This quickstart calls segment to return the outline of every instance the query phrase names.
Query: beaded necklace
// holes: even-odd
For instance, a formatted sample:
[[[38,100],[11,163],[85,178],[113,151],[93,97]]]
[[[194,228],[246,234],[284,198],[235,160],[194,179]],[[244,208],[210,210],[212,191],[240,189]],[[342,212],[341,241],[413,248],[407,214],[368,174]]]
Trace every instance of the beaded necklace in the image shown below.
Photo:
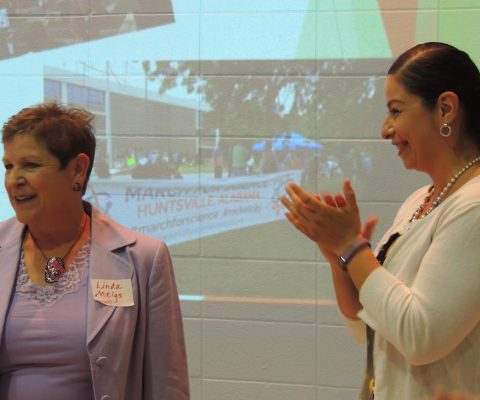
[[[433,194],[434,188],[432,184],[427,195],[423,203],[419,206],[410,219],[409,222],[414,222],[420,219],[424,218],[432,212],[443,200],[445,196],[453,185],[458,179],[461,175],[465,173],[467,170],[480,161],[480,156],[479,156],[468,163],[451,178],[434,201],[432,203],[425,213],[422,214],[423,209],[430,199]]]

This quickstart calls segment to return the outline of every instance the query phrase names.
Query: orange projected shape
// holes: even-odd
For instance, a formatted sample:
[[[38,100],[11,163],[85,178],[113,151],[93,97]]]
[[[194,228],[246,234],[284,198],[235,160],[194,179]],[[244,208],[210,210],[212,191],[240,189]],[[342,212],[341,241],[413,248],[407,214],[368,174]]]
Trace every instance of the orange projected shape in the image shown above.
[[[415,45],[417,12],[418,4],[418,0],[404,0],[401,2],[389,0],[378,0],[378,2],[387,37],[390,45],[391,52],[393,57],[397,56],[407,49]]]

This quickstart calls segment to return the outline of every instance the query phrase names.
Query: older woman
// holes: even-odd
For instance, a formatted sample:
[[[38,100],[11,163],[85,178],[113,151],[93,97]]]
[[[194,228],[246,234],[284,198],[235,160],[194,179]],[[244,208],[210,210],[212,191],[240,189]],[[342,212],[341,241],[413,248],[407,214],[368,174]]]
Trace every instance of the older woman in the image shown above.
[[[441,43],[427,43],[414,47],[403,54],[394,62],[388,73],[385,89],[388,112],[381,134],[395,147],[406,168],[424,172],[430,176],[432,184],[415,191],[402,205],[391,227],[384,236],[375,252],[370,249],[369,240],[376,222],[375,218],[369,219],[362,229],[354,192],[348,180],[344,183],[344,195],[326,194],[322,197],[307,193],[294,183],[287,186],[288,196],[281,200],[288,209],[287,218],[303,233],[317,243],[330,264],[339,307],[355,332],[366,331],[369,344],[367,378],[361,397],[379,400],[431,398],[438,383],[448,390],[461,390],[474,395],[480,394],[479,356],[480,352],[480,176],[480,115],[477,110],[480,91],[480,72],[467,54],[449,45]]]
[[[16,216],[0,224],[0,322],[1,326],[0,361],[0,399],[5,400],[84,400],[88,399],[143,400],[183,400],[189,398],[186,357],[181,315],[170,255],[164,243],[141,235],[118,224],[83,200],[95,153],[95,140],[91,124],[92,115],[83,110],[51,104],[43,104],[22,110],[7,121],[3,128],[5,186]]]

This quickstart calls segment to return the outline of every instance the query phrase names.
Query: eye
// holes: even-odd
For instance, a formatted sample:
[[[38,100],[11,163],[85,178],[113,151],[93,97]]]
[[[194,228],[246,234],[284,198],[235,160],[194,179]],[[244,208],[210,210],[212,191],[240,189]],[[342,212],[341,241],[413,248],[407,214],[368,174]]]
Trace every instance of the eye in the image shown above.
[[[38,167],[38,164],[31,162],[25,162],[23,165],[24,168],[28,169],[32,169]]]
[[[4,166],[5,170],[9,170],[12,169],[12,164],[6,163],[4,163]]]
[[[389,109],[388,113],[392,116],[394,117],[398,115],[400,112],[401,111],[395,108],[390,108],[392,109]]]

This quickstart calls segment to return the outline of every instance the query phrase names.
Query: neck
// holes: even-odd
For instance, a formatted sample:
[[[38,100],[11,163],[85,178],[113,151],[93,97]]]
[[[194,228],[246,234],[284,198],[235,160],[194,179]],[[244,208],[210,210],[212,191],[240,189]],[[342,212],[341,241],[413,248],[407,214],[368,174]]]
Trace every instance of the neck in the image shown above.
[[[479,157],[478,153],[473,155],[458,157],[450,163],[446,163],[439,168],[439,170],[431,174],[431,176],[434,188],[433,197],[438,196],[444,188],[448,185],[451,180],[473,161]],[[480,162],[476,162],[459,175],[450,189],[449,193],[454,191],[476,175],[478,175]]]
[[[41,227],[33,226],[29,225],[28,228],[29,233],[34,239],[37,244],[42,250],[47,251],[54,250],[78,240],[84,229],[87,222],[88,215],[82,210],[73,214],[67,219],[58,218],[54,221],[62,221],[54,223],[50,222],[45,224]]]

